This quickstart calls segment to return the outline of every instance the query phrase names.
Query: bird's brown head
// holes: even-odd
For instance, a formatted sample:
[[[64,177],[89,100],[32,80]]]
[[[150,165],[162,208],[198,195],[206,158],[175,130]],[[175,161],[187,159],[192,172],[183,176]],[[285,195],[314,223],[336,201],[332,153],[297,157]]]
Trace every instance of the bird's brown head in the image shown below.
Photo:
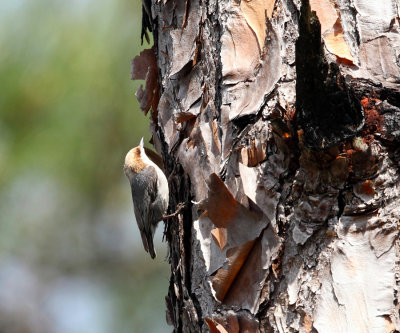
[[[142,159],[141,156],[142,151],[144,151],[143,144],[143,140],[142,138],[140,145],[136,147],[131,149],[127,154],[125,158],[124,171],[129,180],[134,174],[138,174],[141,171],[146,167],[146,165]]]

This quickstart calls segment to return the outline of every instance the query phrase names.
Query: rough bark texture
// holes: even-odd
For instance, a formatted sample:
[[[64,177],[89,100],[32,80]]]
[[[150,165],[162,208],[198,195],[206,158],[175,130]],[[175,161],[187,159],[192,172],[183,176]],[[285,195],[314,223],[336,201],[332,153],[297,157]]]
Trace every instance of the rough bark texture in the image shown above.
[[[393,332],[400,329],[398,295],[400,282],[399,201],[400,149],[400,62],[399,3],[395,0],[252,0],[152,0],[149,20],[154,36],[154,57],[138,57],[133,62],[133,78],[146,78],[146,89],[137,91],[144,112],[151,110],[153,143],[164,159],[170,184],[170,211],[180,202],[186,202],[186,210],[166,226],[170,250],[171,278],[167,299],[167,321],[179,332]]]

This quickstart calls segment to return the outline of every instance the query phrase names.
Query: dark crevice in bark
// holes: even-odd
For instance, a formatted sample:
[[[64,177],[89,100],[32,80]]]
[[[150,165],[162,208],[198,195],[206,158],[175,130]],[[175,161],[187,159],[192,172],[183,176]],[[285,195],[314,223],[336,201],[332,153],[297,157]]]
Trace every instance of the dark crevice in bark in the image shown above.
[[[173,320],[174,332],[188,332],[187,320],[184,319],[187,314],[196,312],[197,322],[191,319],[191,327],[203,327],[203,318],[200,304],[195,295],[191,291],[191,276],[192,270],[191,266],[192,248],[192,224],[191,183],[189,177],[185,173],[181,165],[173,158],[173,154],[183,139],[184,135],[183,130],[180,134],[178,142],[169,153],[163,132],[158,129],[158,133],[162,143],[162,155],[164,156],[165,170],[169,181],[170,193],[170,199],[169,212],[171,213],[175,211],[177,204],[184,203],[185,207],[181,212],[179,217],[171,219],[167,224],[165,235],[169,244],[169,261],[171,265],[171,274],[169,290],[166,298],[168,315],[166,316]],[[192,68],[192,61],[182,68],[179,76],[189,73]],[[200,53],[201,51],[201,45],[199,45],[199,57],[195,59],[198,63],[201,59]],[[155,36],[155,44],[157,45],[157,36]],[[176,295],[176,287],[178,287],[178,295]],[[172,313],[178,309],[179,313]],[[198,39],[197,43],[201,43]]]
[[[356,24],[354,24],[354,35],[356,39],[356,42],[359,47],[360,44],[360,33],[358,29],[358,25]],[[349,10],[351,14],[354,21],[355,22],[357,22],[357,11],[353,6],[349,6]]]
[[[156,57],[158,74],[157,80],[158,78],[158,85],[160,90],[159,92],[159,96],[161,96],[163,92],[162,77],[162,73],[161,69],[159,65],[159,61],[158,56],[159,52],[158,43],[158,36],[159,38],[158,32],[159,28],[158,25],[158,21],[159,20],[155,19],[151,21],[151,22],[153,38],[153,45],[154,53]],[[156,124],[155,122],[156,130],[157,131],[159,131],[159,126],[158,121]],[[157,111],[155,110],[151,110],[151,112]],[[164,151],[162,156],[166,156],[168,155],[164,155]],[[162,143],[163,142],[165,142],[163,137]],[[149,0],[145,0],[150,2],[152,2]],[[149,119],[152,119],[151,115]]]
[[[223,80],[222,73],[222,68],[221,51],[222,45],[221,41],[222,33],[222,29],[219,18],[220,14],[220,10],[219,1],[217,0],[216,3],[216,11],[213,13],[208,13],[209,18],[212,26],[215,29],[210,31],[216,31],[214,35],[216,39],[215,42],[215,47],[212,51],[213,53],[214,59],[216,59],[215,64],[215,99],[214,103],[216,110],[218,122],[220,126],[221,118],[222,109],[221,111],[222,104],[222,84]],[[209,0],[206,0],[206,8],[209,8]],[[221,140],[221,133],[219,133]]]
[[[185,204],[187,205],[184,216],[183,222],[184,236],[183,240],[184,244],[185,258],[186,274],[185,278],[186,278],[185,284],[189,295],[197,312],[198,324],[201,330],[203,323],[203,317],[201,308],[200,303],[194,293],[192,293],[192,283],[191,285],[192,278],[191,273],[192,275],[192,223],[193,219],[192,212],[192,197],[190,193],[191,185],[190,179],[187,175],[184,180],[186,181],[181,183],[180,193],[186,193],[184,200],[186,200]],[[180,167],[180,172],[183,178],[184,174],[184,171],[182,167]]]
[[[170,239],[170,246],[172,247],[170,251],[170,260],[172,267],[172,275],[171,280],[174,280],[174,285],[170,287],[169,296],[173,299],[175,298],[175,305],[177,301],[180,305],[179,308],[181,311],[184,307],[184,297],[185,293],[184,289],[187,285],[189,279],[190,283],[190,275],[188,274],[187,263],[187,256],[191,253],[186,251],[188,250],[186,245],[185,238],[187,230],[186,224],[191,223],[191,218],[188,214],[186,207],[183,211],[183,219],[173,219],[168,226],[168,237]],[[187,202],[183,201],[181,195],[186,192],[181,192],[181,188],[185,186],[186,181],[181,182],[175,178],[181,177],[179,168],[179,166],[173,175],[174,179],[170,185],[170,191],[174,196],[173,200],[175,204],[181,200],[187,204]],[[185,259],[183,265],[185,265],[185,279],[183,279],[179,265],[182,259],[181,247],[179,246],[180,242],[183,242],[185,251]],[[182,332],[182,312],[177,317],[179,318],[177,326],[175,322],[175,328],[178,328],[178,332]],[[176,295],[175,286],[178,286],[179,290],[179,299],[176,299]],[[183,235],[181,232],[180,223],[183,223]],[[182,237],[182,239],[176,239]]]
[[[336,63],[327,63],[324,53],[321,38],[321,26],[316,14],[312,12],[308,0],[302,0],[301,14],[299,24],[299,37],[296,43],[296,70],[297,74],[296,87],[296,115],[299,127],[304,131],[305,144],[310,148],[318,150],[331,147],[357,134],[363,124],[363,117],[361,105],[351,89],[347,85]]]
[[[345,189],[341,189],[340,191],[339,189],[338,200],[338,212],[337,216],[339,219],[342,215],[343,214],[346,202],[344,194]]]
[[[185,324],[182,320],[184,315],[182,311],[189,311],[187,303],[192,303],[199,319],[199,323],[193,323],[193,326],[199,325],[201,328],[203,326],[201,307],[196,297],[191,291],[191,258],[192,250],[191,246],[192,234],[192,224],[191,183],[189,178],[185,173],[183,169],[168,152],[168,148],[162,131],[158,131],[162,144],[162,154],[164,158],[165,171],[169,182],[170,194],[169,212],[173,213],[179,203],[184,203],[185,207],[180,213],[181,217],[177,217],[173,218],[167,222],[165,236],[169,244],[169,261],[171,265],[171,274],[169,290],[166,298],[167,304],[168,317],[174,321],[175,332],[187,332]],[[180,312],[179,314],[170,313],[178,308]],[[179,292],[179,296],[177,297],[175,289],[177,285]],[[190,297],[192,302],[186,302],[185,297]],[[184,265],[183,271],[180,266]],[[180,245],[183,244],[183,249]]]
[[[175,248],[170,250],[170,254],[178,257],[172,257],[171,263],[173,268],[172,272],[175,282],[179,287],[179,299],[178,301],[180,310],[190,312],[194,310],[199,321],[198,323],[191,322],[192,327],[202,326],[202,314],[200,305],[196,297],[191,291],[191,274],[192,270],[191,266],[192,250],[192,214],[191,193],[190,195],[191,183],[189,177],[185,174],[183,169],[178,163],[175,167],[170,191],[174,201],[174,206],[181,202],[185,203],[186,206],[182,212],[182,218],[170,222],[170,226],[169,233],[172,240],[170,246]],[[183,312],[179,314],[179,321],[175,328],[177,328],[177,332],[187,332],[187,323],[182,322]],[[175,294],[175,290],[171,288],[168,295]],[[189,308],[193,303],[194,309]],[[184,269],[180,268],[180,265],[184,265]],[[179,244],[184,244],[182,248]],[[189,296],[190,301],[187,300]],[[181,273],[183,271],[183,277]]]
[[[246,128],[254,124],[258,119],[257,115],[255,114],[250,114],[248,115],[247,115],[233,119],[232,122],[236,127],[238,131],[238,135],[239,134]]]
[[[164,235],[169,245],[168,252],[168,260],[171,266],[171,274],[168,295],[166,296],[167,308],[167,318],[173,321],[174,327],[179,329],[182,325],[181,316],[180,314],[174,313],[180,301],[177,297],[175,289],[175,284],[179,289],[179,294],[182,295],[182,286],[179,279],[180,274],[178,269],[179,259],[175,255],[180,253],[179,248],[178,251],[174,248],[179,244],[179,230],[176,219],[175,217],[172,221],[168,220],[165,226]],[[173,193],[171,178],[174,177],[175,171],[175,163],[168,153],[168,149],[163,132],[159,130],[158,134],[160,138],[163,160],[164,160],[165,172],[169,183],[170,193]],[[170,194],[169,208],[169,212],[171,212],[173,206],[176,206],[176,199]],[[182,306],[178,306],[178,310],[182,308]],[[176,321],[178,317],[178,323]]]

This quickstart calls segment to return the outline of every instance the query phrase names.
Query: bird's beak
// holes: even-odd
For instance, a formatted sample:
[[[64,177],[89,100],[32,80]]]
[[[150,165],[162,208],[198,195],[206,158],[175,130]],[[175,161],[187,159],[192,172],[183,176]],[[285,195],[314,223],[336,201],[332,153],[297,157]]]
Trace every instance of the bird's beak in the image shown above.
[[[144,145],[143,140],[143,136],[140,141],[140,144],[139,144],[142,149]]]

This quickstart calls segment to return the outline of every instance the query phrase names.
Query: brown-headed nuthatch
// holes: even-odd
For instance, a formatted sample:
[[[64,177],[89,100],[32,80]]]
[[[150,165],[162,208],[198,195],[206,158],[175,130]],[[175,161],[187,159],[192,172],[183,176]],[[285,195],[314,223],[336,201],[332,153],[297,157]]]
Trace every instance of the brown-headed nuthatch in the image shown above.
[[[139,145],[128,152],[125,159],[124,170],[125,174],[130,182],[134,207],[134,211],[137,223],[140,231],[144,249],[150,254],[153,259],[157,256],[154,248],[153,241],[154,233],[159,222],[163,219],[168,207],[169,197],[169,191],[167,179],[163,172],[157,164],[149,158],[150,153],[155,154],[152,150],[146,154],[142,138]]]

